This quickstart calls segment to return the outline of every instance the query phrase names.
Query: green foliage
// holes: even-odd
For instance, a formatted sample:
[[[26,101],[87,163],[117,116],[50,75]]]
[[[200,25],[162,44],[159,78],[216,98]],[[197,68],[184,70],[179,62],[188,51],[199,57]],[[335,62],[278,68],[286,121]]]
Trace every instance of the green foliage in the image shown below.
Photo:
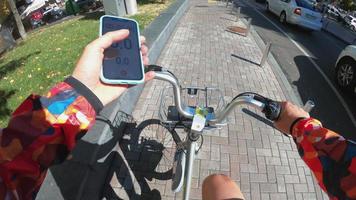
[[[30,93],[43,94],[51,88],[55,84],[61,81],[71,73],[84,47],[98,36],[99,28],[99,22],[98,20],[103,13],[94,13],[81,18],[78,17],[49,27],[44,27],[29,34],[27,39],[12,50],[4,55],[0,60],[0,127],[4,127],[9,119],[9,115]],[[165,8],[170,4],[151,4],[139,5],[139,14],[129,17],[134,18],[139,22],[141,30],[147,25]]]
[[[353,1],[354,0],[341,0],[340,2],[340,6],[343,10],[350,11],[355,10],[355,5]]]
[[[0,0],[0,24],[5,20],[10,13],[10,10],[8,5],[7,0]]]

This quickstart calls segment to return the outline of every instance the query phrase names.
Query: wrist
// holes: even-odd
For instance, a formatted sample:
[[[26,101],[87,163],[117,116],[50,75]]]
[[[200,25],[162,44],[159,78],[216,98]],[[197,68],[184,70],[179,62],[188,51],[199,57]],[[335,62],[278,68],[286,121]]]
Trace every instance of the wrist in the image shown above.
[[[68,84],[72,87],[81,95],[87,100],[97,113],[98,113],[102,110],[103,106],[103,104],[102,102],[95,93],[95,92],[90,89],[80,81],[73,76],[70,76],[63,81]]]
[[[312,118],[308,117],[310,118],[304,117],[299,117],[293,121],[290,126],[290,130],[289,131],[290,135],[293,135],[294,128],[302,121],[304,120],[308,120]]]

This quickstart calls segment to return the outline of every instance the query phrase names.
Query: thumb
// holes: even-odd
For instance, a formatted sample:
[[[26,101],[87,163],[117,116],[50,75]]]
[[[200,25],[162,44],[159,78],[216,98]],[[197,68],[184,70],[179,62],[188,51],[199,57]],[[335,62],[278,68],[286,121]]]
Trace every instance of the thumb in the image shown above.
[[[100,37],[92,42],[90,45],[93,49],[98,50],[105,49],[111,46],[113,43],[121,41],[125,39],[129,36],[130,33],[128,29],[121,29],[121,30],[109,32]]]
[[[154,79],[155,75],[155,72],[154,71],[150,71],[146,73],[145,74],[145,82],[147,82],[153,79]]]

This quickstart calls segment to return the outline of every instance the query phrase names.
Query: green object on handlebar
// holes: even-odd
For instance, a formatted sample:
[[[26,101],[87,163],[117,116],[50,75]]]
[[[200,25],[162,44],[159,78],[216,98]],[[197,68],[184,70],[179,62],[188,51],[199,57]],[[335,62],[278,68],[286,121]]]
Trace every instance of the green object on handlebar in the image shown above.
[[[206,110],[208,109],[202,108],[199,106],[197,106],[195,112],[196,115],[200,115],[204,117],[204,118],[210,113]]]

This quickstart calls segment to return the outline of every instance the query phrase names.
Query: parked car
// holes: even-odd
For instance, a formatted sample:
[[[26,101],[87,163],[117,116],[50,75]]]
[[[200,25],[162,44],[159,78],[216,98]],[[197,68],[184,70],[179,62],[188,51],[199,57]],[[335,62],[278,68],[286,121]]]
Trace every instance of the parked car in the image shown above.
[[[355,17],[351,15],[347,15],[345,18],[346,25],[350,27],[351,30],[355,31],[356,29],[356,17]]]
[[[322,15],[318,10],[313,2],[308,0],[266,0],[266,10],[278,15],[281,23],[288,23],[295,24],[310,30],[314,30],[319,31],[322,26],[322,21],[321,23]]]
[[[335,7],[331,5],[328,5],[327,8],[327,14],[332,17],[336,19],[338,19],[341,15],[340,11]]]
[[[335,76],[336,82],[340,87],[342,90],[350,92],[356,92],[356,46],[354,45],[349,45],[342,51],[337,60],[335,67]]]

